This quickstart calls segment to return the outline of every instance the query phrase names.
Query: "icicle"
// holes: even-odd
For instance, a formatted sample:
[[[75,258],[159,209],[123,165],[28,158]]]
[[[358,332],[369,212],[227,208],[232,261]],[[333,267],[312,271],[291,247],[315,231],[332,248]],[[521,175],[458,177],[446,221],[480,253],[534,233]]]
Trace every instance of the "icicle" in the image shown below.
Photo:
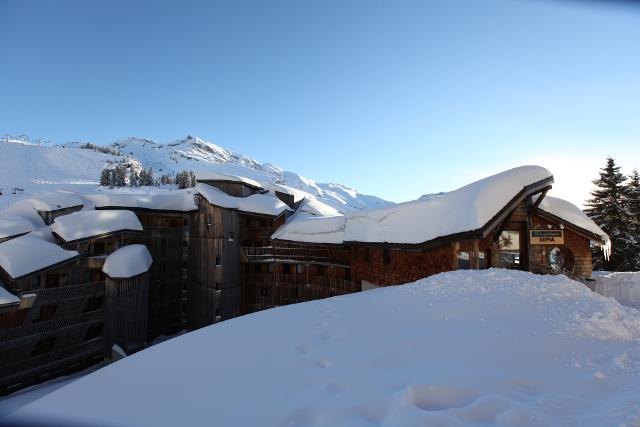
[[[601,249],[603,253],[605,260],[609,260],[612,249],[611,240],[607,237],[605,242],[602,246],[601,244]]]

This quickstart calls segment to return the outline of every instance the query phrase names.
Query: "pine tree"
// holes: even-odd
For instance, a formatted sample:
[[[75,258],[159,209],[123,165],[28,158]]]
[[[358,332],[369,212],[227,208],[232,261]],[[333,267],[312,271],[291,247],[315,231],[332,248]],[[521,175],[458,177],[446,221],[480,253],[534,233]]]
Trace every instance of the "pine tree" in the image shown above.
[[[631,230],[632,240],[630,250],[631,261],[632,261],[630,266],[633,271],[640,271],[640,175],[637,169],[634,169],[626,186],[627,203],[626,203],[631,225]]]
[[[153,177],[153,171],[150,167],[147,171],[147,169],[143,169],[140,174],[140,185],[143,186],[151,186],[155,185],[155,181]]]
[[[117,165],[115,169],[115,179],[113,183],[114,186],[119,187],[124,187],[126,184],[126,167],[122,165]]]
[[[136,172],[132,170],[129,176],[129,186],[132,187],[138,187],[139,185],[139,176]]]
[[[107,187],[111,185],[110,178],[110,174],[109,169],[105,168],[101,171],[101,172],[99,184],[101,186]]]
[[[603,269],[611,271],[617,271],[629,269],[629,263],[628,259],[632,236],[629,231],[630,220],[626,207],[626,189],[624,185],[626,178],[620,171],[620,167],[616,166],[613,158],[607,158],[605,167],[601,169],[599,178],[593,181],[596,188],[591,192],[592,199],[587,199],[585,213],[609,235],[612,243],[612,253],[609,260],[604,260],[601,254],[594,252],[593,257],[595,269]]]
[[[189,187],[195,187],[197,183],[195,174],[193,171],[189,171]]]

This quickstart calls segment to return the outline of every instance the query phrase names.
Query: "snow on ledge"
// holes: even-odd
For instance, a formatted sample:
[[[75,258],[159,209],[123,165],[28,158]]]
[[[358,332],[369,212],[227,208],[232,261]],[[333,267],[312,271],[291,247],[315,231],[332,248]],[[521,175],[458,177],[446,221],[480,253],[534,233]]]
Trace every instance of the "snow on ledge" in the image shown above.
[[[290,209],[285,203],[270,193],[264,194],[254,194],[247,197],[237,197],[231,196],[215,187],[205,184],[197,184],[197,191],[211,204],[217,206],[230,209],[236,209],[240,211],[253,213],[264,214],[274,216],[278,216],[283,212]]]
[[[10,292],[4,288],[5,287],[0,286],[0,306],[16,304],[20,302],[20,298]]]
[[[74,213],[56,218],[54,222],[51,226],[51,230],[67,242],[74,241],[124,230],[133,231],[142,231],[143,227],[137,217],[133,212],[125,210],[88,210]]]
[[[0,267],[6,271],[13,279],[17,279],[32,273],[74,258],[78,256],[78,252],[65,250],[57,245],[31,234],[28,234],[0,244]]]
[[[107,257],[103,266],[102,271],[108,276],[113,279],[130,278],[148,271],[153,261],[147,247],[141,244],[133,244],[121,248],[115,251]]]
[[[254,187],[258,188],[262,188],[262,185],[258,182],[249,178],[244,177],[240,176],[210,171],[200,171],[195,173],[197,181],[228,181],[242,183]]]
[[[37,196],[33,198],[33,206],[39,211],[54,211],[56,210],[85,205],[85,200],[73,193],[65,191],[58,191]]]

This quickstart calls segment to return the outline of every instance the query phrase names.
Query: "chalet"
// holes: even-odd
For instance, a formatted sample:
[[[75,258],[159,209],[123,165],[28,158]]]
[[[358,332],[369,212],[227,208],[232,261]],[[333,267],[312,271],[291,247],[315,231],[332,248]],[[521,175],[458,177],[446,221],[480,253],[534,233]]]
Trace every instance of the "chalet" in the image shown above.
[[[109,194],[87,195],[56,193],[19,202],[0,213],[0,395],[110,358],[116,353],[131,354],[144,348],[157,337],[194,329],[263,309],[409,282],[437,273],[458,269],[513,268],[545,274],[563,274],[581,280],[591,276],[591,246],[602,246],[606,256],[610,250],[608,236],[572,203],[546,195],[553,183],[552,173],[539,166],[526,166],[505,171],[453,191],[379,209],[342,214],[313,197],[300,198],[300,192],[281,185],[220,173],[197,173],[197,188],[162,194]]]

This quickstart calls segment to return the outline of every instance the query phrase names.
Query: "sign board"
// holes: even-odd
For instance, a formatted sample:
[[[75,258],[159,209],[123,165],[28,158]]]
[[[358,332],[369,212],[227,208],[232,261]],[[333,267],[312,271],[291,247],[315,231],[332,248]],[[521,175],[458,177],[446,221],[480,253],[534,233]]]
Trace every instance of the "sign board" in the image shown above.
[[[563,230],[530,230],[530,244],[547,245],[553,245],[564,244],[564,237]]]

